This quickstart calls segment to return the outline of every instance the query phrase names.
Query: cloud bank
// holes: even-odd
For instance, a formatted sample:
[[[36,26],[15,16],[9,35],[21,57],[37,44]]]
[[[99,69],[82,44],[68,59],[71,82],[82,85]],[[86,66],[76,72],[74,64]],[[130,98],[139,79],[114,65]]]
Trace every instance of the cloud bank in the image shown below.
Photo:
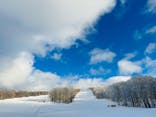
[[[30,0],[17,0],[11,1],[1,0],[0,9],[0,65],[0,83],[1,87],[11,88],[32,87],[36,89],[41,89],[50,86],[54,85],[54,86],[67,84],[67,82],[62,80],[58,75],[51,73],[45,73],[36,69],[33,67],[34,59],[34,54],[39,55],[44,57],[48,52],[53,50],[57,48],[63,49],[68,48],[74,44],[78,38],[84,41],[84,37],[87,32],[83,31],[87,28],[92,28],[94,24],[98,19],[100,15],[110,12],[116,4],[115,0],[81,0],[46,0],[47,1],[40,0],[36,1]],[[53,58],[59,58],[56,56]],[[32,81],[33,84],[29,83]]]
[[[82,1],[84,0],[77,0],[73,2],[72,0],[56,0],[58,1],[50,0],[45,0],[47,1],[39,0],[37,1],[27,0],[22,1],[20,0],[9,1],[1,0],[0,9],[0,13],[1,25],[0,30],[1,30],[0,34],[1,38],[2,36],[0,45],[1,49],[1,54],[14,54],[19,53],[22,51],[30,51],[28,52],[44,55],[49,50],[56,48],[65,48],[69,47],[74,44],[76,39],[84,36],[85,33],[83,29],[91,27],[97,20],[100,15],[111,11],[115,4],[115,0],[98,0],[100,1],[94,0],[90,1],[88,0]]]

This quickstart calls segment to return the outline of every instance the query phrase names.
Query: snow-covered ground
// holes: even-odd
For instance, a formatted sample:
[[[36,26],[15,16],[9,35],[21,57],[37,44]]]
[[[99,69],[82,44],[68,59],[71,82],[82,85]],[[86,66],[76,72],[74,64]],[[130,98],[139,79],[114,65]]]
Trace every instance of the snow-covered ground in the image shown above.
[[[3,100],[0,101],[0,117],[156,117],[156,109],[133,108],[127,107],[119,107],[121,106],[113,107],[106,107],[109,105],[114,103],[108,100],[102,99],[104,100],[98,100],[95,98],[90,90],[81,90],[76,96],[73,103],[69,104],[60,104],[52,103],[48,101],[48,97],[46,96],[29,97]]]

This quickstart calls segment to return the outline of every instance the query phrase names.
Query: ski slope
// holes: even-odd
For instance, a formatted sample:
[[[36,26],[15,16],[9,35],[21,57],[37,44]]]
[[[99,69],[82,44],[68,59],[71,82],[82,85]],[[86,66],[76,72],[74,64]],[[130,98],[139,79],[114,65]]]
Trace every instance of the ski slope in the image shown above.
[[[155,117],[156,115],[156,109],[133,108],[127,107],[119,107],[121,106],[113,107],[106,107],[109,105],[114,103],[108,100],[102,99],[104,100],[98,100],[95,98],[90,90],[81,90],[76,96],[73,103],[69,104],[58,104],[49,102],[48,97],[49,96],[44,96],[30,97],[11,99],[5,100],[1,100],[0,103],[0,117]]]

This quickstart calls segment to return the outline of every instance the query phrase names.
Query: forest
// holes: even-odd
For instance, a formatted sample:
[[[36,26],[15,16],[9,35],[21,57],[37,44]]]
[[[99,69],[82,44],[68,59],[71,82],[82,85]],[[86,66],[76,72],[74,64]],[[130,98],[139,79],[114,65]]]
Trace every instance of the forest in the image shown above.
[[[107,87],[91,88],[91,89],[96,97],[96,98],[100,99],[105,98],[110,99],[115,102],[116,102],[120,105],[132,107],[137,107],[152,108],[156,108],[156,78],[154,78],[150,76],[136,76],[134,77],[133,77],[129,80],[125,82],[116,83]]]

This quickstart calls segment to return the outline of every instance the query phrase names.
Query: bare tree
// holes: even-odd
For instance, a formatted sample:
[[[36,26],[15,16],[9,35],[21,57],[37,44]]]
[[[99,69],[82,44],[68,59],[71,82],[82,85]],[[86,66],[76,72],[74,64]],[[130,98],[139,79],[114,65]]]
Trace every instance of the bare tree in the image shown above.
[[[75,89],[71,87],[65,87],[63,88],[56,88],[50,91],[49,92],[49,97],[52,102],[61,103],[70,103],[74,100],[73,99],[75,96],[80,90],[79,89]]]

